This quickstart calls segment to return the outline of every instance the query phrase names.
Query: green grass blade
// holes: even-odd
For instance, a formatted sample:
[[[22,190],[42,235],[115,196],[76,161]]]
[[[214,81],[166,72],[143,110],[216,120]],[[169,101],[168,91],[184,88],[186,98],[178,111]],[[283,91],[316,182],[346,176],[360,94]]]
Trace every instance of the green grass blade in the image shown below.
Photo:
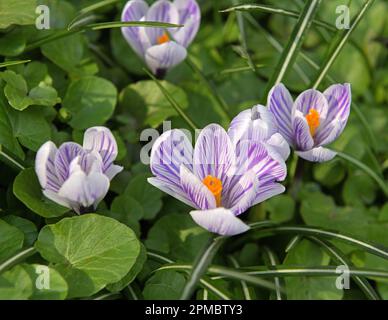
[[[279,234],[297,234],[307,236],[315,236],[319,238],[333,239],[341,241],[358,247],[370,253],[388,260],[388,248],[380,248],[371,243],[357,239],[353,237],[339,233],[318,228],[314,227],[300,226],[276,226],[278,227],[261,228],[260,232],[254,234],[253,236],[256,238],[271,236]]]
[[[176,111],[181,118],[194,130],[198,129],[198,127],[183,110],[175,100],[169,93],[162,85],[158,79],[146,69],[144,69],[151,79],[154,80],[157,85],[163,94],[170,103],[171,105]]]
[[[0,68],[16,65],[23,64],[30,62],[32,61],[30,60],[16,60],[14,61],[8,61],[0,63]]]
[[[293,30],[289,40],[278,62],[274,72],[268,82],[264,93],[263,100],[265,100],[269,92],[274,85],[279,84],[283,80],[287,73],[293,65],[302,44],[305,36],[311,25],[312,21],[316,13],[321,0],[308,0],[305,5],[296,25]]]
[[[358,13],[351,26],[349,29],[345,29],[342,35],[339,39],[337,43],[333,47],[333,49],[327,57],[322,65],[321,69],[320,69],[316,78],[312,83],[311,87],[318,88],[320,84],[323,80],[336,59],[349,39],[350,36],[364,16],[367,11],[370,7],[373,4],[374,0],[367,0],[361,9]]]
[[[197,286],[198,283],[203,275],[205,274],[208,267],[212,261],[218,250],[224,241],[225,238],[221,237],[216,238],[212,238],[209,245],[204,252],[199,255],[197,259],[194,263],[188,279],[184,287],[181,295],[180,300],[186,300],[190,299]]]
[[[242,281],[244,280],[240,281],[242,289],[245,299],[246,300],[252,300],[252,298],[248,287],[246,281]],[[229,258],[231,262],[235,268],[240,268],[238,261],[232,256],[229,256]]]
[[[21,171],[25,169],[25,165],[24,165],[23,161],[22,161],[18,159],[14,156],[9,153],[0,145],[0,160],[6,164],[18,170],[19,171]]]
[[[272,250],[266,246],[264,247],[264,251],[266,258],[267,261],[268,259],[267,265],[271,268],[279,264],[279,260],[278,258]],[[286,291],[282,288],[283,286],[282,282],[281,284],[281,279],[275,276],[274,281],[276,297],[276,300],[283,300],[283,298],[284,298],[282,293]]]
[[[256,4],[249,4],[245,5],[240,5],[228,8],[219,12],[225,13],[237,11],[248,12],[258,11],[266,13],[275,14],[286,16],[293,18],[299,18],[300,14],[299,12],[285,9],[281,8],[277,8],[272,6]],[[312,23],[317,26],[322,27],[331,31],[336,31],[337,29],[329,23],[318,19],[312,19]]]
[[[350,269],[353,268],[353,264],[351,262],[342,251],[337,248],[328,241],[319,239],[315,237],[309,238],[320,246],[338,263],[346,266]],[[370,283],[365,278],[357,276],[353,276],[353,279],[359,287],[364,293],[368,299],[373,300],[381,300],[381,299]]]
[[[370,176],[380,187],[386,196],[388,197],[388,186],[384,180],[374,171],[366,165],[360,161],[349,155],[339,151],[333,150],[333,151],[337,152],[337,156],[351,163],[356,166]]]

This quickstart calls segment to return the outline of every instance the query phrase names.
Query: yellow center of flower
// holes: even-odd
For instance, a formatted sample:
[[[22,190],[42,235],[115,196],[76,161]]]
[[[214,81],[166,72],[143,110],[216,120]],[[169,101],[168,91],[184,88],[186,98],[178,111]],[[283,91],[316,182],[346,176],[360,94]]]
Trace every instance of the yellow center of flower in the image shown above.
[[[310,109],[309,114],[308,113],[305,117],[309,126],[310,132],[312,136],[314,136],[316,131],[320,124],[319,114],[317,110],[313,109]]]
[[[170,39],[167,33],[165,31],[162,35],[157,38],[157,42],[159,45],[170,41]]]
[[[214,197],[216,201],[216,206],[219,207],[221,206],[221,198],[222,188],[222,184],[221,180],[217,178],[210,175],[207,175],[203,180],[203,184],[210,190]]]

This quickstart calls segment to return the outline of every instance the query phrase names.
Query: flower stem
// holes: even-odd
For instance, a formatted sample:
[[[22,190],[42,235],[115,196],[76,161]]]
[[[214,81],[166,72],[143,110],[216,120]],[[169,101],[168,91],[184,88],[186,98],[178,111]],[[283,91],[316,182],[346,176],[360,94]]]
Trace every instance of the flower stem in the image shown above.
[[[223,237],[215,237],[217,238],[212,237],[207,245],[206,243],[205,249],[201,254],[197,256],[196,261],[195,261],[187,282],[183,290],[181,295],[180,300],[189,300],[196,288],[197,284],[206,271],[223,242],[227,238]]]
[[[298,157],[296,159],[297,162],[295,171],[293,179],[291,188],[290,189],[290,193],[293,199],[296,199],[297,197],[302,184],[303,176],[305,168],[305,161],[302,159]]]
[[[1,273],[6,270],[18,263],[31,256],[36,253],[36,249],[34,247],[30,247],[26,249],[13,256],[0,265],[0,273]]]

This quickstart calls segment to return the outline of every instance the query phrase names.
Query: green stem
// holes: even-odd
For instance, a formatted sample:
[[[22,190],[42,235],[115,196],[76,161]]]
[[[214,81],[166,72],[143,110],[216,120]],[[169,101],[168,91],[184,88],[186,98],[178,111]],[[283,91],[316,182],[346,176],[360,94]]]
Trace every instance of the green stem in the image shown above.
[[[264,252],[268,261],[268,264],[270,267],[271,268],[279,264],[279,261],[277,257],[273,251],[269,248],[265,246],[264,248]],[[276,289],[275,291],[277,300],[283,300],[283,297],[282,292],[286,292],[284,291],[286,290],[282,289],[281,279],[277,277],[275,277],[274,280],[274,284]]]
[[[352,264],[343,252],[334,246],[330,242],[323,240],[319,239],[315,237],[311,237],[309,238],[327,251],[327,252],[336,262],[349,268],[354,268]],[[353,276],[353,279],[355,282],[364,293],[368,299],[373,300],[381,300],[378,294],[371,285],[365,278],[357,276]]]
[[[187,283],[183,289],[180,300],[189,300],[196,288],[198,282],[203,275],[212,261],[218,250],[222,244],[225,238],[223,237],[218,237],[216,238],[211,238],[210,244],[209,244],[204,252],[197,257],[197,261],[193,265],[193,267],[188,279]]]
[[[265,100],[269,92],[273,86],[279,84],[284,78],[289,70],[293,65],[302,44],[305,36],[310,27],[317,10],[321,0],[308,0],[305,5],[296,25],[295,26],[288,42],[284,49],[282,54],[277,64],[277,66],[270,79],[265,90],[265,91],[263,96]]]
[[[20,252],[8,259],[0,265],[0,274],[18,263],[33,255],[37,252],[35,248],[34,247],[30,247]]]
[[[240,280],[242,289],[245,299],[246,300],[252,300],[252,298],[248,287],[246,281],[242,280]],[[229,256],[229,258],[235,268],[240,268],[240,267],[237,260],[232,256]]]

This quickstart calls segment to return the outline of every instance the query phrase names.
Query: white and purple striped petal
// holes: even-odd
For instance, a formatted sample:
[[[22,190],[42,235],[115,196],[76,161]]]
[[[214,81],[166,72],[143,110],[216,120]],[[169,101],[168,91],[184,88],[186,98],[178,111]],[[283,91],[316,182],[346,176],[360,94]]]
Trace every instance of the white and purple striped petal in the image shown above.
[[[70,165],[73,160],[85,152],[82,147],[78,144],[73,142],[68,142],[61,145],[56,153],[54,161],[56,173],[59,181],[61,185],[69,178],[70,169]]]
[[[303,115],[301,111],[297,110],[296,109],[293,121],[293,127],[294,143],[296,150],[299,150],[304,151],[312,149],[314,146],[314,141],[312,135],[311,135],[309,126],[306,119]]]
[[[255,141],[260,142],[268,140],[271,136],[277,132],[277,127],[274,116],[272,114],[265,106],[258,105],[250,109],[243,111],[235,117],[232,121],[228,130],[228,134],[230,138],[235,145],[241,140],[251,140]]]
[[[174,39],[180,44],[185,47],[189,46],[195,37],[198,31],[201,19],[200,8],[195,0],[175,0],[173,3],[177,9],[179,14],[179,24],[184,25],[183,27],[177,30],[174,34]]]
[[[328,104],[326,99],[324,95],[320,92],[314,89],[309,89],[300,94],[295,101],[293,109],[293,113],[300,111],[304,117],[310,112],[311,108],[312,109],[316,110],[319,114],[321,122],[326,118],[328,110]]]
[[[207,230],[211,232],[219,234],[225,236],[231,236],[243,233],[249,230],[251,228],[243,222],[234,215],[232,211],[224,208],[216,208],[218,209],[199,211],[191,211],[190,214],[195,222],[202,227]]]
[[[195,208],[202,210],[207,210],[216,208],[216,202],[215,198],[208,188],[203,184],[201,180],[197,177],[183,165],[181,165],[180,175],[182,188],[185,193],[190,201],[195,205]]]
[[[146,34],[144,28],[140,27],[123,27],[121,29],[123,35],[129,44],[136,53],[140,56],[144,56],[145,52],[151,45],[151,44]],[[122,11],[121,21],[125,22],[138,21],[144,20],[144,18],[149,8],[147,3],[143,0],[129,0]]]
[[[268,183],[260,186],[259,190],[252,204],[253,205],[255,205],[264,201],[270,198],[280,194],[284,192],[285,188],[282,184],[270,182]]]
[[[305,152],[297,151],[298,156],[306,160],[314,162],[324,162],[332,160],[336,155],[336,152],[333,151],[323,147],[317,147]]]
[[[186,58],[187,54],[186,48],[177,43],[173,41],[169,41],[159,45],[155,45],[147,49],[145,56],[145,60],[148,66],[154,74],[163,74],[167,70],[179,64]]]
[[[209,175],[217,178],[221,180],[224,186],[227,185],[231,170],[234,170],[235,162],[235,149],[226,131],[220,126],[216,124],[211,124],[202,129],[194,148],[194,173],[201,181]]]
[[[154,144],[151,152],[150,165],[151,172],[160,181],[166,183],[166,186],[174,192],[181,194],[180,189],[181,191],[180,168],[182,164],[192,172],[193,166],[192,167],[193,158],[193,148],[187,136],[180,130],[174,129],[166,132],[159,137]]]
[[[57,175],[54,162],[57,151],[57,148],[53,142],[49,141],[42,145],[38,151],[36,157],[35,166],[35,170],[40,183],[43,189],[52,190],[50,191],[56,192],[60,189],[61,183],[58,178]]]
[[[266,142],[266,144],[272,147],[282,158],[285,162],[287,160],[291,152],[290,147],[288,143],[283,136],[279,133],[276,133],[270,137]]]
[[[293,106],[293,100],[289,92],[286,87],[282,84],[278,84],[272,88],[268,96],[268,100],[267,105],[271,113],[274,115],[279,131],[291,146],[293,143],[292,114]]]
[[[112,177],[112,171],[110,168],[116,158],[118,153],[118,149],[116,141],[112,133],[108,128],[104,127],[95,127],[87,129],[84,135],[83,148],[89,152],[95,151],[99,153],[101,157],[103,165],[103,172],[106,173],[109,169]],[[117,174],[119,172],[119,167],[116,166],[113,171]]]
[[[159,0],[152,4],[145,16],[145,21],[151,21],[162,22],[166,23],[179,24],[179,14],[177,9],[170,1],[166,0]],[[154,45],[158,43],[158,38],[162,36],[166,31],[165,29],[161,28],[150,28],[146,27],[145,30],[150,42]],[[175,31],[175,27],[167,30],[172,33]]]

